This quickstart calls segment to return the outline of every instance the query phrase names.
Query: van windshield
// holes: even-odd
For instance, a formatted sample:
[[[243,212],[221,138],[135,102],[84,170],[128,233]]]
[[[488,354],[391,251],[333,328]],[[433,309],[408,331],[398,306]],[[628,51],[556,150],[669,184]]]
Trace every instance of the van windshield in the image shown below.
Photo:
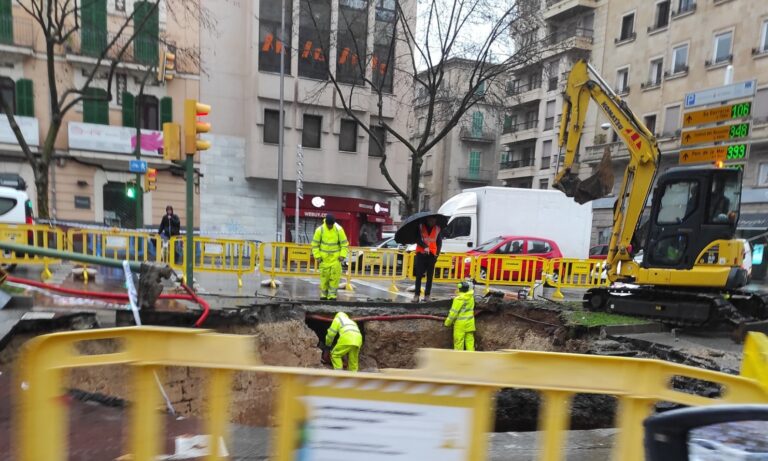
[[[497,237],[495,238],[485,242],[476,248],[475,247],[475,251],[484,252],[488,252],[504,240],[502,237]]]

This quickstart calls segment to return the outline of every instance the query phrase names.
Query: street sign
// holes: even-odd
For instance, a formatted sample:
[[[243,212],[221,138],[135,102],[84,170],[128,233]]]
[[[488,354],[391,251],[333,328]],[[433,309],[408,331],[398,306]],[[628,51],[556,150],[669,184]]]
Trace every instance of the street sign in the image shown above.
[[[129,161],[129,171],[133,173],[138,173],[142,174],[147,172],[147,161],[143,160],[139,160],[135,159]]]
[[[743,123],[686,131],[681,134],[681,144],[683,146],[714,142],[720,142],[739,139],[747,137],[749,133],[750,123]]]
[[[751,101],[688,112],[683,115],[683,128],[705,124],[709,124],[738,119],[750,116],[752,105]]]
[[[735,99],[744,99],[753,97],[756,90],[756,80],[751,80],[740,82],[690,93],[686,93],[684,100],[684,108],[689,108],[711,104],[715,104]]]
[[[748,144],[734,144],[732,145],[717,146],[694,149],[681,150],[679,154],[679,164],[708,163],[744,160],[747,156]]]

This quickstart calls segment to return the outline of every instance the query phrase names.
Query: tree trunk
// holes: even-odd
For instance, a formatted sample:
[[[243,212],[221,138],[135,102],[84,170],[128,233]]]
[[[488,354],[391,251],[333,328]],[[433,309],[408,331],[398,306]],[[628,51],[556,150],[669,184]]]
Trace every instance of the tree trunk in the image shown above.
[[[32,165],[35,177],[38,209],[37,211],[39,218],[50,219],[49,198],[49,177],[50,165],[53,160],[53,155],[55,147],[55,142],[62,123],[60,117],[53,117],[46,137],[40,152],[41,155],[39,160],[35,161]]]
[[[423,161],[421,157],[413,154],[411,165],[410,178],[411,185],[410,183],[409,199],[405,202],[406,210],[406,214],[409,215],[419,211],[419,202],[420,190],[419,186],[420,182],[420,174]]]

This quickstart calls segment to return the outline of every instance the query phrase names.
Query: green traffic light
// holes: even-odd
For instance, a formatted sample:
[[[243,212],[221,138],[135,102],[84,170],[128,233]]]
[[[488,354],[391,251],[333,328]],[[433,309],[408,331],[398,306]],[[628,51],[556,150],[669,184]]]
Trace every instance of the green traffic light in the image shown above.
[[[135,188],[130,186],[126,189],[126,193],[127,197],[132,199],[135,198],[136,195]]]

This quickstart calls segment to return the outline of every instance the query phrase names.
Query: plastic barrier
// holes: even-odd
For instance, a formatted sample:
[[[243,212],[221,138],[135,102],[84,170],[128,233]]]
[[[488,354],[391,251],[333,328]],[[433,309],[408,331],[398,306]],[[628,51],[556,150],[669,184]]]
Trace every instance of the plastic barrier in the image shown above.
[[[270,242],[268,243],[262,243],[259,247],[259,270],[262,274],[270,276],[271,282],[271,287],[276,288],[275,281],[277,277],[312,277],[319,276],[318,262],[312,256],[311,246],[302,244]]]
[[[461,281],[473,278],[475,269],[476,259],[464,253],[443,253],[438,256],[435,266],[433,279],[433,283],[448,283],[455,284]],[[417,253],[413,252],[406,253],[406,266],[407,268],[406,277],[413,277],[413,273],[415,269],[415,264]]]
[[[537,283],[543,279],[543,275],[548,267],[549,261],[543,258],[531,257],[523,257],[508,255],[478,255],[476,259],[474,277],[478,284],[485,284],[485,293],[490,292],[490,285],[521,286],[527,288],[532,297]]]
[[[22,224],[4,224],[0,226],[0,240],[26,245],[60,251],[64,250],[65,240],[65,234],[60,229],[44,225]],[[58,263],[60,260],[26,254],[11,252],[0,252],[0,262],[7,265],[22,264],[39,264],[43,265],[43,271],[41,275],[43,280],[47,279],[51,277],[50,264]]]
[[[138,262],[155,262],[159,260],[159,256],[162,246],[160,236],[153,234],[113,229],[109,230],[97,229],[84,229],[70,228],[67,233],[68,249],[73,252],[91,256],[97,256],[121,261],[126,260]],[[86,284],[88,281],[88,272],[84,270],[83,275]]]
[[[195,236],[193,241],[195,246],[193,265],[194,271],[200,272],[236,274],[238,281],[238,288],[243,286],[242,275],[255,271],[258,252],[257,244],[252,241],[201,237]],[[169,265],[176,270],[183,271],[186,266],[186,236],[173,236],[165,246],[169,257]]]
[[[607,286],[610,284],[605,274],[604,267],[605,261],[601,260],[563,258],[550,260],[547,275],[548,283],[552,284],[556,289],[553,297],[557,299],[564,299],[561,288],[570,288],[587,289]]]
[[[355,279],[385,280],[390,281],[390,286],[389,291],[395,293],[399,291],[396,285],[397,281],[405,279],[408,272],[406,253],[400,250],[394,249],[362,248],[353,248],[349,250],[346,275],[347,281],[347,289],[352,291],[353,287],[351,281]]]

